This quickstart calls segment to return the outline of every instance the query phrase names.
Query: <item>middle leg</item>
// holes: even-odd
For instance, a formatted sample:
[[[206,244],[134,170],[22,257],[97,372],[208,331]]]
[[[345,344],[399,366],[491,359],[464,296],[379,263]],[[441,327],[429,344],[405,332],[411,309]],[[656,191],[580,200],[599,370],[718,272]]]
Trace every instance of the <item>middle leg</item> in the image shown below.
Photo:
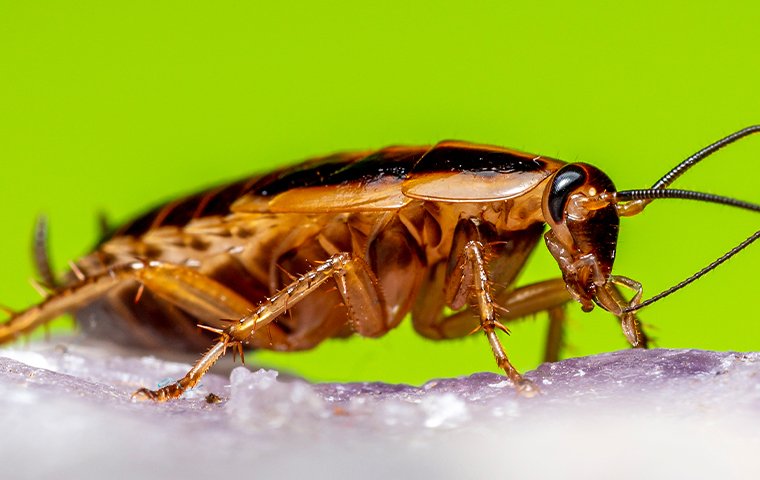
[[[163,401],[180,397],[183,393],[196,385],[202,377],[230,347],[238,349],[242,355],[243,345],[249,342],[259,329],[269,324],[307,296],[313,293],[326,282],[333,278],[348,310],[348,316],[356,332],[364,336],[379,336],[387,331],[389,316],[375,278],[367,265],[360,259],[354,258],[348,253],[337,253],[316,268],[300,276],[253,311],[237,320],[233,320],[226,328],[205,327],[219,335],[218,341],[199,359],[185,376],[175,382],[155,390],[143,388],[133,394],[133,398]]]
[[[479,316],[479,324],[477,328],[483,331],[488,341],[498,366],[514,384],[516,389],[524,395],[531,396],[537,393],[538,389],[533,383],[526,379],[512,366],[498,337],[496,331],[500,330],[507,331],[505,327],[496,320],[495,310],[491,290],[491,285],[488,277],[484,255],[484,246],[480,241],[470,240],[465,245],[456,267],[462,274],[451,278],[448,288],[450,299],[449,303],[454,307],[461,306],[466,302],[468,297],[472,296],[477,305]]]

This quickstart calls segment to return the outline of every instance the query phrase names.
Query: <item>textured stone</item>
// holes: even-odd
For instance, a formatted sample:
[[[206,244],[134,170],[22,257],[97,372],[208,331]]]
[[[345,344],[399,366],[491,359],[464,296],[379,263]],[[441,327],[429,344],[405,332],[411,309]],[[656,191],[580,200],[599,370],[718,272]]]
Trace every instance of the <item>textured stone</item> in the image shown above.
[[[229,475],[287,478],[396,478],[403,477],[448,478],[481,477],[486,475],[567,478],[760,478],[760,354],[682,350],[627,350],[545,364],[526,375],[542,389],[535,398],[520,398],[502,376],[481,372],[465,378],[433,380],[420,387],[377,383],[311,384],[298,379],[278,377],[277,372],[236,367],[229,377],[207,374],[201,386],[178,401],[161,404],[130,401],[131,391],[178,378],[189,366],[148,357],[126,357],[101,348],[45,343],[0,350],[0,460],[7,478],[39,478],[64,475],[73,478],[133,478],[138,475],[165,475],[175,478],[215,478]],[[204,399],[210,391],[222,397],[221,403],[209,404]]]

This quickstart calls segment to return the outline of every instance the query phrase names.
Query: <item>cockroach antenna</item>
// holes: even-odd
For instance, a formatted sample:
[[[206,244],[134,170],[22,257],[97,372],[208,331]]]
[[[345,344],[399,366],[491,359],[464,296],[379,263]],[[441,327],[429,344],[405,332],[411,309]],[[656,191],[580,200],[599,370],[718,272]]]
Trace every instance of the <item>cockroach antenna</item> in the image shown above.
[[[721,149],[740,139],[755,133],[760,132],[760,125],[753,125],[742,129],[723,138],[694,153],[672,169],[652,186],[652,189],[663,189],[670,185],[679,177],[694,165]]]
[[[617,192],[613,195],[616,201],[622,202],[629,201],[637,201],[668,198],[694,200],[731,206],[756,212],[760,212],[760,205],[736,199],[695,191],[669,189],[649,189],[647,190],[633,190]],[[702,269],[670,288],[642,302],[624,309],[624,313],[631,313],[660,300],[700,278],[720,265],[747,247],[760,237],[760,230],[739,244]]]
[[[691,276],[668,289],[638,304],[623,309],[623,313],[632,313],[657,301],[677,291],[708,273],[748,246],[760,237],[760,230],[759,230],[731,250]]]
[[[709,203],[714,203],[731,206],[748,210],[760,212],[760,205],[728,197],[702,192],[686,190],[672,189],[640,189],[636,190],[629,190],[617,192],[612,195],[616,202],[642,201],[665,198],[694,200]]]
[[[640,212],[651,200],[668,198],[694,200],[703,202],[721,204],[752,211],[760,212],[760,205],[732,198],[701,192],[666,188],[690,168],[709,156],[728,145],[740,139],[760,131],[760,125],[753,125],[740,130],[725,137],[694,153],[668,172],[649,189],[629,190],[612,193],[613,201],[619,208],[621,215],[632,215]],[[622,310],[626,313],[632,313],[659,300],[668,296],[705,275],[750,245],[760,237],[760,230],[697,272],[670,288],[642,302],[628,307]],[[632,202],[621,204],[617,202]]]

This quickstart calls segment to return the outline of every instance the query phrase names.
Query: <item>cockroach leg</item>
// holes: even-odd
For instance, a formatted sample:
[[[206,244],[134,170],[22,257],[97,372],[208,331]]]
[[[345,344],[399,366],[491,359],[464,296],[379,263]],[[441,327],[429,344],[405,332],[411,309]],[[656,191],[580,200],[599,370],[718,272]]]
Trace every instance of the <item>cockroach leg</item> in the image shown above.
[[[557,362],[560,358],[560,353],[564,346],[565,306],[556,306],[548,310],[549,318],[549,322],[545,347],[544,362]]]
[[[642,292],[642,287],[640,283],[627,277],[612,275],[606,282],[597,289],[597,299],[604,308],[614,314],[620,319],[623,332],[630,344],[635,348],[648,348],[648,338],[643,329],[640,322],[634,312],[625,312],[627,308],[637,305],[641,302]],[[635,292],[634,297],[629,301],[623,296],[619,286],[627,287]]]
[[[254,308],[252,304],[227,287],[190,268],[154,261],[149,262],[136,261],[116,266],[98,274],[84,277],[67,287],[56,290],[46,297],[41,303],[22,311],[12,314],[6,322],[0,324],[0,343],[11,341],[62,314],[72,311],[108,293],[118,286],[136,281],[156,295],[174,305],[219,325],[224,324],[218,319],[231,318],[239,318]],[[287,339],[281,329],[275,327],[273,335],[276,347],[288,348]]]
[[[613,285],[611,292],[619,303],[626,306],[639,304],[641,300],[642,292],[641,284],[626,277],[612,276]],[[635,348],[649,348],[650,340],[635,312],[621,314],[620,318],[624,333],[630,344]],[[636,291],[634,298],[628,303],[620,290],[619,283]],[[619,281],[624,278],[624,282]]]
[[[480,314],[480,326],[489,342],[498,367],[504,370],[506,375],[514,384],[517,391],[526,396],[533,396],[538,392],[538,388],[531,382],[523,377],[511,364],[501,343],[496,333],[499,325],[495,317],[494,304],[490,289],[490,285],[483,253],[484,249],[482,243],[476,240],[470,240],[464,247],[463,255],[462,272],[464,279],[471,279],[471,284],[465,280],[459,288],[471,289]]]
[[[74,309],[81,305],[97,298],[119,283],[123,282],[125,277],[132,271],[128,265],[122,268],[115,268],[110,273],[89,277],[70,286],[58,290],[46,296],[42,302],[27,309],[11,314],[7,320],[0,325],[0,343],[12,341],[25,334],[29,333],[37,327],[45,324],[56,317]]]
[[[499,308],[499,319],[506,323],[524,318],[547,310],[550,318],[544,360],[549,361],[555,361],[559,359],[562,346],[562,340],[564,325],[564,306],[572,299],[562,279],[552,279],[501,292],[495,299],[494,306]],[[480,329],[478,318],[473,318],[471,310],[467,309],[438,319],[432,318],[423,318],[427,323],[423,324],[419,321],[415,323],[415,327],[419,333],[434,339],[451,338],[458,338],[466,335],[475,328]]]
[[[132,399],[142,400],[165,401],[174,398],[178,398],[186,391],[194,387],[202,377],[218,359],[222,357],[230,343],[230,339],[228,335],[223,333],[221,338],[202,356],[185,376],[173,383],[167,385],[156,390],[151,390],[146,388],[142,388],[133,393]]]
[[[35,262],[35,266],[41,280],[50,288],[54,288],[59,285],[52,271],[48,243],[48,224],[46,215],[41,215],[37,218],[34,229],[33,254]]]
[[[244,316],[221,331],[220,338],[195,364],[185,376],[176,382],[155,390],[141,389],[133,394],[133,398],[164,401],[181,396],[184,392],[196,385],[200,379],[225,352],[228,347],[237,348],[249,342],[252,335],[262,327],[266,326],[307,296],[313,293],[329,280],[334,279],[348,309],[349,317],[358,333],[364,336],[379,336],[387,331],[387,317],[382,297],[377,286],[377,281],[364,261],[353,257],[348,253],[337,253],[317,267],[304,274],[263,303],[251,313]]]
[[[504,292],[496,301],[505,310],[501,317],[505,321],[512,321],[544,311],[548,312],[549,319],[544,354],[544,361],[551,362],[559,360],[563,346],[565,319],[565,306],[572,298],[562,279],[552,279],[524,286],[513,290]]]
[[[544,361],[550,362],[560,360],[563,343],[565,316],[564,308],[572,299],[563,280],[558,278],[527,285],[513,290],[506,290],[496,296],[494,305],[499,307],[499,319],[506,323],[514,321],[545,311],[549,313],[549,324],[545,346]],[[429,325],[414,324],[417,331],[434,339],[462,337],[471,331],[478,323],[469,310],[464,310],[442,318]],[[636,333],[637,348],[647,348],[649,340],[638,318],[631,313],[629,323],[635,327],[630,330]],[[612,284],[610,293],[621,306],[628,304],[617,285]],[[636,286],[627,285],[630,289]]]
[[[550,323],[545,353],[544,361],[555,361],[559,359],[562,346],[561,340],[564,328],[559,325],[564,323],[564,314],[563,307],[573,299],[566,287],[564,280],[560,279],[553,279],[521,287],[504,293],[495,302],[506,310],[501,317],[505,321],[511,321],[543,311],[548,311],[550,316]],[[617,314],[618,318],[624,326],[624,334],[633,346],[637,348],[648,348],[649,340],[638,317],[634,314],[624,314],[621,309],[625,306],[639,302],[641,284],[625,277],[612,276],[610,286],[607,292],[620,307]],[[630,302],[626,300],[619,288],[619,283],[637,292]]]

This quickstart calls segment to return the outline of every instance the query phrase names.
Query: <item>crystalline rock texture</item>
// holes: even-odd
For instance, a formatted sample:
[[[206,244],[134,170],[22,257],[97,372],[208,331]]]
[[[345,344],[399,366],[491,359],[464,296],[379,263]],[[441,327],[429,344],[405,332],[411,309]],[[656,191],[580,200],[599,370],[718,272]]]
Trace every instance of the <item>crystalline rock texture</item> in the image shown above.
[[[188,365],[144,357],[121,356],[93,347],[44,343],[0,350],[0,460],[4,478],[137,478],[141,475],[212,479],[230,475],[246,478],[481,478],[487,475],[510,478],[760,478],[760,354],[687,350],[626,350],[542,365],[527,375],[542,391],[534,398],[519,397],[504,376],[479,372],[469,377],[433,380],[420,387],[377,383],[313,384],[265,370],[253,371],[237,366],[229,376],[207,374],[201,386],[177,401],[160,404],[132,401],[129,394],[138,388],[176,379],[186,372]],[[210,404],[205,397],[213,391],[222,401]]]

